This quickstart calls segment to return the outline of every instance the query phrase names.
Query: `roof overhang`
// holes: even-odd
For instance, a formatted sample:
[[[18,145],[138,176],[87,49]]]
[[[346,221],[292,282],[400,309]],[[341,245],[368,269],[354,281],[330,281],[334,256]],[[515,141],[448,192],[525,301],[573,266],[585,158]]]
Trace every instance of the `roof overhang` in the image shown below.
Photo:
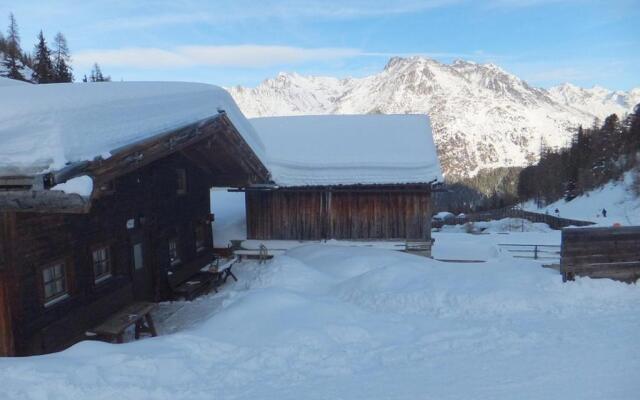
[[[211,186],[228,187],[241,187],[270,182],[270,175],[268,170],[232,123],[224,111],[220,111],[217,115],[187,126],[128,145],[115,150],[110,157],[72,163],[59,170],[40,175],[24,176],[0,177],[0,211],[53,212],[82,213],[90,211],[91,201],[102,196],[106,183],[173,154],[179,153],[203,171],[210,179]],[[83,175],[91,176],[93,183],[93,192],[89,198],[50,189],[56,185]]]

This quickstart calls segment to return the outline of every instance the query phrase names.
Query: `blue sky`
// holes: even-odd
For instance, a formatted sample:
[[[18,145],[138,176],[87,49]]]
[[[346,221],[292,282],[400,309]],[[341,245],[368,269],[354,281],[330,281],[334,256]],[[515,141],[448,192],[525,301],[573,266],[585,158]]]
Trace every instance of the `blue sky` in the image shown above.
[[[117,80],[177,80],[200,81],[226,85],[253,85],[282,71],[343,77],[367,75],[381,70],[391,55],[423,55],[447,63],[459,58],[481,62],[492,62],[538,86],[546,87],[564,82],[585,86],[601,85],[613,89],[627,90],[640,84],[640,0],[425,0],[352,0],[330,1],[235,0],[201,1],[191,0],[115,1],[67,0],[62,1],[0,0],[0,15],[15,14],[20,28],[23,48],[31,50],[39,29],[50,39],[59,30],[66,35],[73,55],[76,77],[88,72],[93,61],[99,61],[104,72]]]

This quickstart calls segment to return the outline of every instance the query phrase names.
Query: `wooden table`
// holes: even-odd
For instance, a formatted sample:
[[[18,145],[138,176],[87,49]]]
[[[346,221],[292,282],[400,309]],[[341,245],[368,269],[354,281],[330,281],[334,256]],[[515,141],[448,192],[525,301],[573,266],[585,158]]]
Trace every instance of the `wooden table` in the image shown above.
[[[112,341],[114,338],[117,343],[123,343],[124,340],[123,335],[127,328],[135,324],[135,339],[139,339],[142,333],[147,333],[154,337],[158,335],[150,312],[157,306],[153,303],[147,302],[136,302],[128,305],[110,317],[100,325],[87,332],[89,335],[96,335],[100,337],[107,338]]]

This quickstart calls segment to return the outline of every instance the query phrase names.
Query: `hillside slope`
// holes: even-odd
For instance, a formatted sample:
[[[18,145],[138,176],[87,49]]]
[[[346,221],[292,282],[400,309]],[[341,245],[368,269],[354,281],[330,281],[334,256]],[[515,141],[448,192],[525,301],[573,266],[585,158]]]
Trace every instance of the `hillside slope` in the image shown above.
[[[557,208],[561,217],[591,221],[603,226],[610,226],[616,223],[623,225],[640,225],[640,198],[633,191],[632,186],[640,173],[640,170],[626,172],[621,181],[612,181],[597,189],[585,193],[568,202],[563,199],[557,201],[545,207],[539,208],[531,201],[524,205],[526,210],[537,212],[547,213],[554,215]],[[607,216],[603,217],[602,212],[604,208],[607,212]]]

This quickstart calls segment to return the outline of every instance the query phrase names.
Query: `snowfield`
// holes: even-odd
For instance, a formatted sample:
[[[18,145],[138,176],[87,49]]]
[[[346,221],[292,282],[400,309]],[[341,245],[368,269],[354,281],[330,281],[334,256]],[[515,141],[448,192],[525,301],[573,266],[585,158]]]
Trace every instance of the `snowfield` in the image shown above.
[[[612,181],[600,187],[575,198],[568,202],[563,199],[557,201],[545,207],[538,208],[532,200],[524,204],[524,208],[529,211],[553,214],[557,208],[561,217],[595,222],[599,226],[611,226],[616,223],[624,226],[635,225],[640,225],[640,197],[634,194],[632,188],[634,179],[640,174],[640,170],[628,170],[619,181]],[[603,218],[602,213],[604,207],[607,211],[607,216]]]
[[[119,345],[85,341],[61,353],[37,357],[0,359],[1,399],[465,399],[638,399],[640,391],[640,347],[638,341],[640,290],[637,285],[584,278],[563,285],[559,273],[528,261],[516,261],[487,242],[489,259],[483,263],[447,263],[380,249],[311,245],[295,248],[265,264],[243,263],[235,269],[240,282],[227,284],[221,292],[190,302],[162,303],[156,314],[161,336]],[[454,243],[458,234],[439,234],[437,243]],[[458,242],[457,252],[463,255],[476,250]],[[495,235],[465,235],[477,241]]]

